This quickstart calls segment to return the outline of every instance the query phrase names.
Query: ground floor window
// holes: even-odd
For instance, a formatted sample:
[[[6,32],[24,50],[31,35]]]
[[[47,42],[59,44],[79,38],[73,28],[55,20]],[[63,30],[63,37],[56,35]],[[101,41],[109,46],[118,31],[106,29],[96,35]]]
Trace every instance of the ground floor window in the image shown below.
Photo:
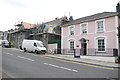
[[[105,51],[105,38],[104,37],[100,37],[96,39],[97,49],[97,51],[102,51],[100,52]]]
[[[72,51],[74,48],[74,40],[70,40],[69,42],[70,46],[69,46]]]

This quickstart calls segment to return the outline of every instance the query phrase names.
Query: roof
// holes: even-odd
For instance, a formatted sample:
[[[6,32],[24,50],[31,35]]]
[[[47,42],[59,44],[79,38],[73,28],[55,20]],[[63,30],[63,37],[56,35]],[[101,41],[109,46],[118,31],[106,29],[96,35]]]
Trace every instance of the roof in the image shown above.
[[[24,32],[28,30],[31,30],[29,29],[24,29],[20,30],[15,30],[7,33],[11,34],[13,33],[22,32],[20,31]]]
[[[34,24],[31,24],[26,22],[22,22],[15,25],[16,26],[22,26],[26,29],[30,29],[30,28],[34,27]]]
[[[24,27],[24,28],[29,29],[33,27],[34,25],[26,22],[22,22],[22,23]]]
[[[67,20],[67,17],[63,17],[61,18],[57,18],[54,20],[43,23],[46,24],[55,26],[60,25],[62,20]]]
[[[68,24],[63,25],[63,27],[77,24],[90,21],[93,20],[102,19],[103,18],[110,17],[118,15],[118,13],[116,12],[101,12],[103,13],[99,13],[92,15],[80,18],[77,19],[67,23]]]
[[[50,33],[44,32],[42,33],[30,34],[31,36],[35,35],[39,35],[48,34],[61,36],[60,34],[54,33]]]

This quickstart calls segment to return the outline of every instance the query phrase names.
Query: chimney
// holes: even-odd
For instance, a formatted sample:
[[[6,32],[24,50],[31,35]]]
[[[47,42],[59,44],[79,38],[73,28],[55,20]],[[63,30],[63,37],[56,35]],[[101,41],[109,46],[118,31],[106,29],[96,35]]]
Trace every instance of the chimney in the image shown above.
[[[56,17],[55,20],[58,20],[58,17]]]
[[[71,15],[69,18],[69,22],[73,21],[73,17]]]
[[[118,2],[116,8],[116,10],[119,14],[120,12],[120,2]]]

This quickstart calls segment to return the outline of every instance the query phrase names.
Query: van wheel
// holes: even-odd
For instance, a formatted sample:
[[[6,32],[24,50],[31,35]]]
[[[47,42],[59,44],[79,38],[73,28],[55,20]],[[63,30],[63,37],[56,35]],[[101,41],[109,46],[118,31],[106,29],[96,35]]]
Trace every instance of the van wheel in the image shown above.
[[[25,53],[27,51],[25,47],[24,50]]]
[[[44,55],[46,54],[44,53],[43,53]]]
[[[39,51],[35,50],[35,53],[38,54],[38,52]]]

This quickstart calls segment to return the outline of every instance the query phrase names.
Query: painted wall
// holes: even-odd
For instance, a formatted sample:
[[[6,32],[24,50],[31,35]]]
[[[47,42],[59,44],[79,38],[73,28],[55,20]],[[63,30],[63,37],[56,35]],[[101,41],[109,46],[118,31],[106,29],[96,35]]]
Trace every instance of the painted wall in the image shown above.
[[[48,53],[54,53],[54,50],[57,49],[57,44],[48,44]]]
[[[62,38],[61,48],[63,49],[67,49],[69,48],[68,41],[70,39],[74,39],[75,41],[75,49],[78,44],[80,49],[80,44],[79,40],[82,38],[85,38],[89,40],[88,45],[87,47],[90,48],[94,48],[92,49],[96,48],[95,40],[97,37],[101,37],[102,36],[106,38],[106,48],[118,48],[117,39],[117,32],[116,34],[117,26],[115,25],[119,24],[117,22],[116,16],[113,17],[110,17],[103,19],[105,22],[105,32],[101,33],[96,33],[96,26],[95,21],[97,20],[86,22],[84,22],[88,24],[88,33],[85,35],[81,35],[80,33],[81,29],[80,31],[80,26],[81,22],[80,24],[70,25],[72,26],[76,26],[74,27],[75,31],[75,35],[71,36],[69,34],[69,26],[63,27],[62,26],[62,30],[61,34],[62,32],[62,36],[61,40]]]

